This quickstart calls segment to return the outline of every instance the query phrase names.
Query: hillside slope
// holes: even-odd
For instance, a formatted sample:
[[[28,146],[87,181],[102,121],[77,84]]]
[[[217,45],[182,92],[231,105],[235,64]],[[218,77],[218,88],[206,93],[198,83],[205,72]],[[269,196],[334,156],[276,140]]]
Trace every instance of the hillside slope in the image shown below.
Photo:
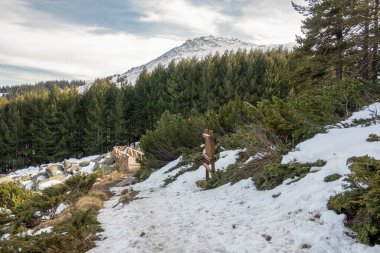
[[[97,247],[89,252],[263,252],[367,252],[371,253],[380,252],[380,246],[371,247],[358,243],[354,238],[354,233],[344,226],[345,215],[339,215],[327,209],[326,203],[330,197],[343,191],[344,177],[350,173],[347,164],[347,159],[353,156],[368,155],[380,160],[380,147],[378,143],[365,141],[370,134],[380,132],[378,123],[368,126],[353,126],[345,128],[335,127],[304,142],[299,144],[295,150],[284,156],[282,162],[287,163],[295,161],[302,162],[313,162],[319,159],[326,160],[326,165],[320,168],[313,168],[313,172],[298,181],[286,180],[273,190],[258,191],[251,179],[243,180],[233,185],[227,185],[211,190],[203,191],[195,185],[197,181],[204,178],[204,168],[201,167],[195,171],[185,173],[167,186],[164,186],[164,180],[184,168],[174,168],[181,161],[180,157],[154,173],[145,181],[132,187],[139,192],[137,199],[126,205],[118,204],[120,193],[126,188],[112,188],[116,194],[100,212],[98,218],[105,230],[101,234],[104,240],[96,242]],[[241,150],[223,151],[216,165],[217,169],[223,169],[235,162]],[[380,103],[376,103],[355,114],[344,123],[351,123],[353,119],[370,118],[371,112],[380,110]],[[335,173],[345,176],[332,182],[324,182],[324,178]]]

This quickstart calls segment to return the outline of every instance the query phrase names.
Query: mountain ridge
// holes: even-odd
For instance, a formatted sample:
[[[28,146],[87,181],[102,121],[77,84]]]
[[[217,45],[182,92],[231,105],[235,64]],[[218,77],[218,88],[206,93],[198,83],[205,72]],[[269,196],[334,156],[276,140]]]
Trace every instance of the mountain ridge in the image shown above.
[[[201,59],[211,54],[222,53],[226,51],[249,50],[254,50],[256,49],[265,51],[281,47],[288,50],[292,50],[295,47],[296,43],[274,44],[256,44],[240,40],[236,38],[217,37],[211,36],[204,36],[186,40],[184,43],[170,50],[158,57],[145,64],[135,67],[133,67],[127,71],[121,74],[110,75],[108,78],[120,87],[128,83],[134,84],[142,71],[146,68],[150,72],[160,65],[167,67],[172,60],[177,61],[194,57]],[[78,88],[79,93],[85,92],[92,84],[92,82],[90,82]]]
[[[134,84],[142,70],[146,67],[148,71],[151,71],[160,64],[166,67],[173,60],[179,60],[194,57],[194,56],[201,59],[210,54],[214,54],[217,52],[222,53],[225,51],[235,51],[239,49],[246,49],[248,50],[253,49],[268,50],[282,46],[288,49],[292,49],[295,45],[294,43],[278,44],[270,44],[266,45],[262,44],[256,44],[240,40],[236,38],[217,37],[211,36],[204,36],[186,40],[184,43],[170,50],[153,60],[145,64],[130,69],[124,73],[111,76],[113,81],[118,84],[126,80]]]

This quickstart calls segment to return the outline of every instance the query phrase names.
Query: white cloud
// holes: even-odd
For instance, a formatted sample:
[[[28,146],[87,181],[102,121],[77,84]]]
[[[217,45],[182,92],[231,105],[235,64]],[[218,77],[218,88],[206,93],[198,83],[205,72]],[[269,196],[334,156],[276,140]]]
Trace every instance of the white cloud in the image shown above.
[[[220,25],[231,20],[229,16],[222,14],[221,9],[214,6],[206,6],[208,5],[197,6],[187,0],[178,0],[174,1],[170,0],[134,0],[136,7],[142,13],[140,20],[144,22],[153,22],[167,24],[181,27],[195,33],[208,35],[211,34],[216,34]]]
[[[247,39],[251,42],[262,44],[267,43],[278,43],[294,41],[295,35],[300,33],[300,15],[293,10],[288,0],[244,0],[234,2],[233,13],[229,13],[228,6],[225,2],[206,1],[199,6],[189,0],[132,0],[134,11],[141,14],[134,22],[139,21],[142,30],[151,25],[155,28],[154,37],[146,37],[124,32],[106,33],[98,32],[108,29],[104,27],[80,25],[71,23],[30,7],[27,0],[0,0],[0,30],[2,34],[0,38],[0,85],[37,81],[60,78],[69,79],[93,79],[127,71],[131,67],[146,63],[187,39],[204,35],[210,35],[231,37],[231,35]],[[10,66],[16,66],[13,70]]]
[[[290,1],[266,0],[262,0],[250,6],[245,6],[242,10],[243,14],[235,20],[233,25],[235,29],[250,37],[256,42],[261,44],[274,43],[283,43],[295,41],[295,35],[300,33],[301,20],[299,15],[292,7]]]
[[[147,38],[125,33],[101,34],[94,32],[102,28],[73,25],[36,11],[31,11],[23,1],[15,0],[11,5],[3,0],[0,4],[0,29],[2,33],[0,40],[0,64],[4,64],[41,69],[53,72],[62,72],[62,78],[69,76],[79,79],[91,79],[125,71],[134,66],[142,64],[163,53],[179,43],[179,41],[172,38],[168,39],[158,38]],[[0,76],[0,86],[11,83],[30,82],[39,81],[41,77],[51,78],[49,74],[37,74],[22,72],[12,78],[9,74],[3,72]]]

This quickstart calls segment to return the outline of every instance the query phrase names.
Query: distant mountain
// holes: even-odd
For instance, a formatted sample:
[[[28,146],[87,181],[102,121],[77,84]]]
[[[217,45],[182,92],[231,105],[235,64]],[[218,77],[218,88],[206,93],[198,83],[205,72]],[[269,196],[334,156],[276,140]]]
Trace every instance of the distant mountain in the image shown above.
[[[286,49],[291,50],[295,45],[294,43],[261,45],[247,42],[234,38],[229,38],[209,36],[207,37],[201,37],[190,40],[188,40],[181,45],[172,49],[161,56],[143,65],[133,68],[122,74],[116,74],[108,77],[119,86],[121,86],[127,82],[134,84],[145,67],[149,72],[155,69],[159,65],[166,67],[173,60],[178,61],[182,59],[195,57],[201,59],[210,54],[214,54],[217,52],[222,53],[226,51],[236,51],[239,49],[243,49],[252,50],[257,49],[265,51],[281,46]],[[79,92],[83,92],[92,85],[89,83],[79,88]]]

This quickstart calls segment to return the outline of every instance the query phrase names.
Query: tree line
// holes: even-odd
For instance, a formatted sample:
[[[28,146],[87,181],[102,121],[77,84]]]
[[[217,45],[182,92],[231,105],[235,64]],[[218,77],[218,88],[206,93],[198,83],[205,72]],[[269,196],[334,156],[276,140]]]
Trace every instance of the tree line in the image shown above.
[[[263,98],[269,98],[274,95],[284,98],[290,90],[289,77],[289,52],[279,49],[266,52],[256,51],[225,52],[224,54],[211,55],[200,61],[194,58],[173,62],[166,68],[160,66],[150,73],[144,69],[134,86],[128,85],[120,88],[106,79],[96,80],[89,90],[82,94],[78,94],[75,88],[69,87],[62,89],[56,85],[50,91],[46,89],[31,91],[11,99],[0,98],[0,167],[4,171],[25,166],[60,160],[70,157],[79,157],[108,151],[115,145],[126,144],[138,140],[148,129],[154,129],[156,123],[164,112],[178,113],[186,117],[193,111],[202,113],[210,109],[215,109],[237,98],[254,103]]]

